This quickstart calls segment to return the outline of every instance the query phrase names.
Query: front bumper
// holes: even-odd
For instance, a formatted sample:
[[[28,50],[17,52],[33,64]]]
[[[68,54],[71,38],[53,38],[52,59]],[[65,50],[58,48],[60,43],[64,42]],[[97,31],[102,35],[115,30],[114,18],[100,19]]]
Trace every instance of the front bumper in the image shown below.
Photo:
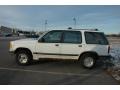
[[[8,52],[12,55],[14,55],[14,51],[10,51]]]

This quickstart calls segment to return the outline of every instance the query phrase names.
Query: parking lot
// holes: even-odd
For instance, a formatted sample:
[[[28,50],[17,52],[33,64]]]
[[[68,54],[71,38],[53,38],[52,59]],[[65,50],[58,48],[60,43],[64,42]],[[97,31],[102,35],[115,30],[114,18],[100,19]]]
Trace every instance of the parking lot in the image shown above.
[[[90,70],[82,67],[79,62],[71,61],[56,61],[46,60],[42,60],[38,62],[34,62],[32,65],[26,66],[21,66],[17,65],[15,61],[14,56],[10,55],[8,51],[9,49],[9,42],[10,40],[19,39],[17,38],[0,38],[0,84],[21,84],[29,84],[46,85],[67,85],[86,85],[90,84],[90,85],[94,84],[94,85],[98,84],[102,85],[111,84],[109,85],[115,84],[119,84],[118,82],[109,75],[107,73],[103,68],[103,64],[100,60],[97,64],[96,67]]]

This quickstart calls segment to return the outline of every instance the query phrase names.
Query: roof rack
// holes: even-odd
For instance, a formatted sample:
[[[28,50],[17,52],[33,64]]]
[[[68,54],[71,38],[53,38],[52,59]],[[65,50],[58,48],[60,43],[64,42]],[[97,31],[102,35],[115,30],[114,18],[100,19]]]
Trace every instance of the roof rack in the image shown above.
[[[67,29],[70,30],[85,30],[96,31],[100,31],[97,29]]]
[[[93,31],[100,31],[97,29],[58,29],[59,30],[82,30]],[[57,29],[56,29],[56,30],[57,30]]]

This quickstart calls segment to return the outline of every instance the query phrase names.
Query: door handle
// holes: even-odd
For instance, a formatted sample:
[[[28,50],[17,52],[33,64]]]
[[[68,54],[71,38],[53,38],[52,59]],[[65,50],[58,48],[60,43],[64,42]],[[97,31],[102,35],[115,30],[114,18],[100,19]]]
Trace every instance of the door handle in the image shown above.
[[[59,44],[55,44],[55,46],[59,46]]]
[[[78,45],[78,47],[82,47],[82,45]]]

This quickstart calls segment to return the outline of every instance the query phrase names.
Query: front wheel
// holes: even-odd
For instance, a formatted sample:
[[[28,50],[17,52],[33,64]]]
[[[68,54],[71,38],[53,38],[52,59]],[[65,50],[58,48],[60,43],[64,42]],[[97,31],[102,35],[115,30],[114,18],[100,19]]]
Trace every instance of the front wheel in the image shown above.
[[[88,68],[89,68],[89,69],[94,67],[96,62],[96,60],[95,56],[94,56],[91,54],[85,54],[81,56],[80,60],[83,67]]]
[[[26,52],[28,51],[22,50],[20,52],[19,50],[16,54],[16,62],[20,65],[26,65],[30,64],[30,63],[32,59],[30,54],[28,53]]]

